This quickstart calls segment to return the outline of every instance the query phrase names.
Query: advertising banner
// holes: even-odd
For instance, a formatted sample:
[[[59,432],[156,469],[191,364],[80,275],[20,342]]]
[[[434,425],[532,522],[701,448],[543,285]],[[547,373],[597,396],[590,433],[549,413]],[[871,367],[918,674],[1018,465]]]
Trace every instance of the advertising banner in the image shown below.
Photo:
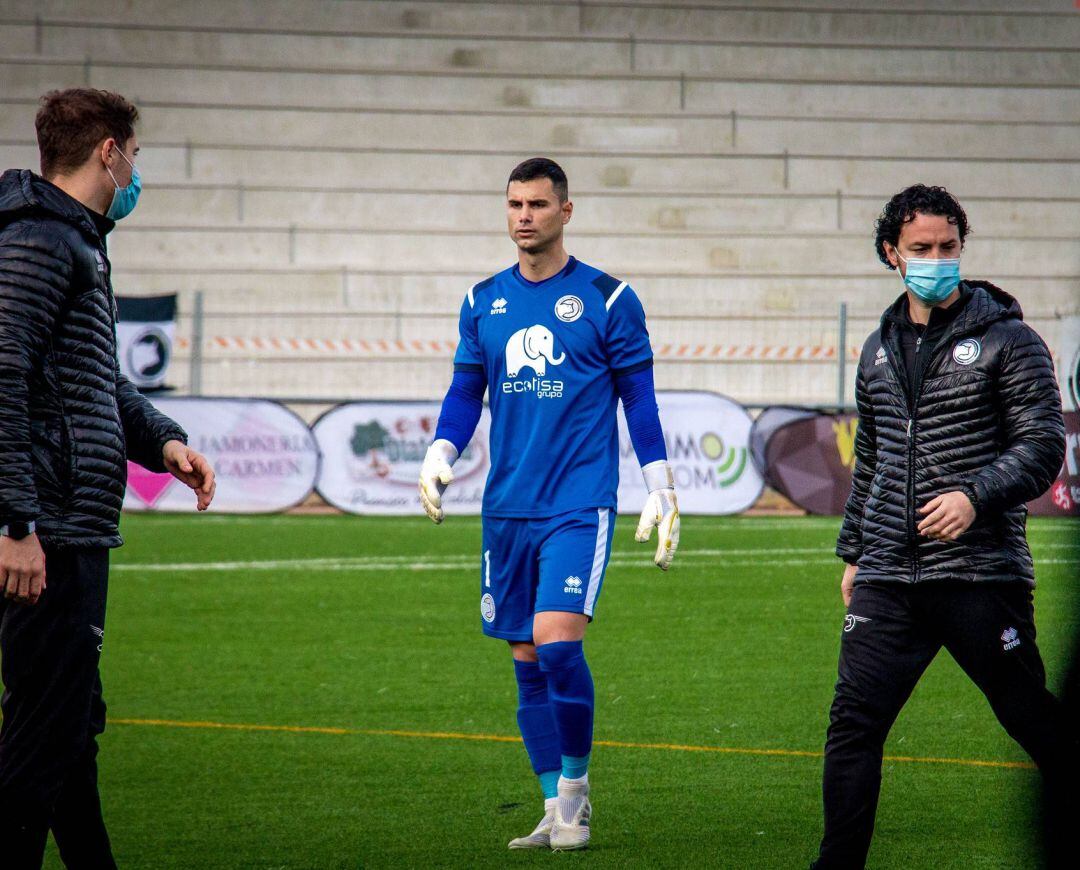
[[[764,455],[768,483],[801,508],[813,514],[834,515],[842,514],[851,486],[854,463],[854,441],[858,423],[857,415],[829,415],[817,413],[791,421],[774,430],[765,445]]]
[[[1080,411],[1070,411],[1065,413],[1066,439],[1066,451],[1062,469],[1046,494],[1028,505],[1032,515],[1080,517]]]
[[[741,405],[721,395],[705,392],[658,392],[657,398],[669,459],[672,466],[681,512],[687,514],[733,514],[746,510],[756,502],[763,489],[764,481],[749,457],[749,441],[752,419]],[[618,494],[619,512],[628,514],[641,512],[647,495],[623,416],[620,412],[620,482]]]
[[[1080,411],[1080,315],[1073,315],[1063,318],[1059,340],[1060,352],[1057,368],[1065,410]]]
[[[175,337],[176,294],[147,297],[117,297],[117,349],[121,372],[141,390],[156,389],[164,386]]]
[[[218,488],[211,509],[216,513],[260,513],[284,511],[303,502],[313,490],[319,466],[319,457],[315,440],[305,422],[285,407],[272,401],[198,398],[161,398],[152,400],[155,406],[180,424],[189,435],[189,444],[208,458],[215,470]],[[129,461],[128,486],[124,506],[126,510],[144,510],[190,512],[195,510],[196,497],[186,486],[168,474],[154,474]]]
[[[323,460],[316,490],[329,504],[351,513],[414,514],[420,511],[416,489],[422,460],[432,439],[439,412],[438,402],[358,402],[334,408],[317,421],[313,429]],[[682,512],[706,514],[736,513],[753,505],[764,486],[748,457],[749,416],[740,405],[720,395],[693,392],[657,394]],[[488,448],[489,415],[486,407],[474,438],[454,466],[455,480],[444,496],[448,513],[479,514],[490,463]],[[639,513],[647,495],[624,421],[620,413],[620,511]]]
[[[768,483],[799,507],[813,514],[841,515],[850,491],[855,461],[854,443],[858,422],[856,414],[834,415],[812,413],[802,417],[793,415],[791,421],[772,429],[764,446],[765,477]],[[1080,516],[1080,411],[1065,412],[1066,432],[1066,455],[1061,472],[1048,492],[1028,505],[1031,515]],[[766,409],[763,416],[773,409]]]
[[[810,419],[816,416],[819,412],[809,408],[794,406],[771,406],[762,410],[753,422],[750,435],[750,452],[751,458],[766,484],[782,492],[782,486],[770,478],[765,455],[767,444],[774,433],[782,427],[797,420]]]
[[[440,409],[439,402],[356,402],[334,408],[319,419],[313,427],[314,436],[323,457],[316,490],[328,503],[344,511],[360,514],[421,514],[417,485],[424,455],[433,438]],[[485,408],[473,439],[454,465],[454,482],[446,491],[444,503],[449,514],[480,514],[484,486],[490,466],[488,447],[489,414]]]

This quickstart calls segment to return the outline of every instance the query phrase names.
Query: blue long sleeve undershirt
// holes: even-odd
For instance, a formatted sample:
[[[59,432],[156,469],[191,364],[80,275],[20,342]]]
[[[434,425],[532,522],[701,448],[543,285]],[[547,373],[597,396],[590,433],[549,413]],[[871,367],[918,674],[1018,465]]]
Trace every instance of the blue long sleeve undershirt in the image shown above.
[[[624,413],[635,453],[641,466],[667,458],[666,447],[659,418],[652,366],[614,378],[616,389],[623,404]],[[443,403],[434,438],[449,440],[461,454],[469,443],[481,416],[483,399],[486,389],[486,379],[482,371],[457,369]]]
[[[486,389],[486,378],[482,371],[456,369],[450,386],[443,402],[434,440],[443,439],[450,441],[461,454],[470,441],[481,416],[484,396]]]
[[[615,378],[616,389],[622,402],[628,429],[639,465],[644,466],[652,462],[667,459],[666,447],[659,418],[652,365],[641,370]]]

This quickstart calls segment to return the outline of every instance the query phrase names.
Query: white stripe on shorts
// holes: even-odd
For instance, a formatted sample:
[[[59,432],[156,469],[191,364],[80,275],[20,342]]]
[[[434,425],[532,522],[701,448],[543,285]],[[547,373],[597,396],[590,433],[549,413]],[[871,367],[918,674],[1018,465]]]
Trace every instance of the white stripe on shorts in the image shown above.
[[[598,530],[591,572],[588,584],[584,608],[585,615],[592,617],[596,598],[598,594],[607,554],[607,543],[609,516],[609,508],[599,508],[598,513]]]

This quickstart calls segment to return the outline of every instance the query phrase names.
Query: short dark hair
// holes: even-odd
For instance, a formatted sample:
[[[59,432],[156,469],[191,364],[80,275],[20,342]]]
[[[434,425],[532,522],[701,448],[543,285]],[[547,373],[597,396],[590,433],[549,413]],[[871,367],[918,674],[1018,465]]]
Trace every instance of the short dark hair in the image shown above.
[[[944,187],[916,184],[906,188],[893,196],[885,206],[875,225],[875,247],[880,260],[890,269],[896,269],[889,261],[884,248],[884,241],[896,247],[904,224],[910,222],[919,213],[946,217],[949,223],[958,226],[961,248],[970,230],[966,214],[957,200]]]
[[[35,120],[42,175],[48,178],[57,174],[77,169],[88,160],[93,149],[104,139],[113,137],[122,148],[134,134],[134,128],[139,116],[137,108],[123,96],[112,92],[87,88],[48,91],[41,99],[41,105]]]
[[[548,158],[540,157],[534,157],[519,163],[511,172],[507,184],[517,181],[525,182],[540,178],[546,178],[551,181],[555,192],[561,202],[566,202],[568,198],[568,182],[566,174],[558,164]]]

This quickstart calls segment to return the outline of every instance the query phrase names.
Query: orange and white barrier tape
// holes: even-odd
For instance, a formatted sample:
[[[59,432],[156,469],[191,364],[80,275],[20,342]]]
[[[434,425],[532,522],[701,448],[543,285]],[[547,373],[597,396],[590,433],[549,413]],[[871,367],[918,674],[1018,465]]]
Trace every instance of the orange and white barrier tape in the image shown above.
[[[446,340],[330,339],[303,338],[214,336],[206,339],[203,350],[251,355],[305,355],[385,358],[390,357],[445,357],[454,353],[458,342]],[[828,345],[797,345],[664,343],[654,347],[655,357],[674,360],[781,361],[797,362],[835,360],[838,348]],[[190,349],[191,341],[186,338],[177,338],[177,349]],[[857,359],[861,350],[857,346],[849,350],[850,358]]]
[[[666,359],[703,360],[800,361],[831,360],[837,357],[837,347],[823,345],[718,345],[696,344],[663,344],[654,348],[655,356]],[[859,349],[853,349],[852,357],[858,357]]]

